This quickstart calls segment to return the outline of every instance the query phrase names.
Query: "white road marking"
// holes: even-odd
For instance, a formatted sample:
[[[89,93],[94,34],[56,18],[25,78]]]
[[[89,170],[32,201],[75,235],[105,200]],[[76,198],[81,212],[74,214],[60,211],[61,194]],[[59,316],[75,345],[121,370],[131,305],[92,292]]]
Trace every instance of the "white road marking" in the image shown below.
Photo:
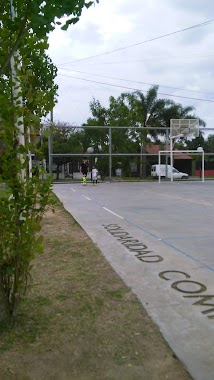
[[[87,198],[85,199],[92,200],[90,198],[84,195],[81,196],[85,198]]]
[[[75,192],[75,191],[77,191],[72,188],[69,189]]]
[[[116,216],[122,219],[124,219],[124,218],[117,214],[105,207],[102,207],[102,208]]]

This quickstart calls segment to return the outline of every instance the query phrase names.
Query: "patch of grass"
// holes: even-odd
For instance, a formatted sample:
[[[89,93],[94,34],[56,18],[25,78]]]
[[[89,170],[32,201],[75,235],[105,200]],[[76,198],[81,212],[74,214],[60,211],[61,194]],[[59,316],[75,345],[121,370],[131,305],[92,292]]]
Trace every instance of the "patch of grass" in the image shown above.
[[[107,291],[106,293],[109,298],[116,299],[122,299],[124,296],[124,290],[110,290],[112,291]]]
[[[56,193],[51,192],[51,196],[50,194],[52,204],[60,206],[61,204],[62,206],[62,203],[59,199],[55,194]]]
[[[60,294],[56,296],[56,299],[63,302],[64,301],[68,300],[69,298],[69,296],[64,294]]]
[[[52,300],[51,302],[50,298],[42,296],[35,296],[33,302],[34,306],[45,306],[50,305],[52,304]],[[27,299],[26,300],[27,302]]]
[[[60,201],[55,206],[55,214],[48,210],[43,223],[43,229],[45,252],[43,256],[38,256],[34,262],[32,273],[33,283],[29,286],[28,293],[21,303],[16,323],[16,328],[12,329],[7,326],[0,326],[0,371],[4,379],[12,379],[21,380],[30,378],[39,379],[83,379],[92,380],[99,379],[108,380],[169,379],[190,380],[189,376],[178,360],[174,360],[171,351],[162,338],[158,330],[134,295],[113,270],[98,249],[71,216],[63,208]]]
[[[34,314],[30,315],[30,313],[27,314],[27,318],[25,314],[18,314],[16,321],[16,328],[12,327],[5,326],[5,328],[0,330],[0,353],[6,352],[11,349],[17,345],[24,351],[29,348],[29,345],[37,341],[38,337],[47,329],[51,318],[45,313],[43,313],[34,308]]]

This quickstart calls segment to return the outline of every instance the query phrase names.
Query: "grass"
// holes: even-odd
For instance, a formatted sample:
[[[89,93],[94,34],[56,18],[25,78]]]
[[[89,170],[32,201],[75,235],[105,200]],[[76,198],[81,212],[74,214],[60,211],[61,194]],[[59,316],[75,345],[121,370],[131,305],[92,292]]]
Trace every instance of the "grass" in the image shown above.
[[[1,184],[0,187],[0,198],[7,198],[9,194],[9,192],[4,185],[5,184]]]
[[[179,379],[186,380],[190,379],[182,365],[174,358],[173,353],[164,341],[158,329],[152,322],[139,302],[129,289],[112,269],[99,250],[88,237],[75,220],[63,208],[61,203],[53,196],[56,202],[54,215],[50,210],[46,213],[43,223],[45,253],[34,261],[31,281],[28,292],[20,305],[15,329],[9,328],[5,325],[0,327],[0,367],[1,379],[9,379],[24,380],[30,379],[41,380],[45,379],[68,380],[128,380],[132,379],[147,380]]]

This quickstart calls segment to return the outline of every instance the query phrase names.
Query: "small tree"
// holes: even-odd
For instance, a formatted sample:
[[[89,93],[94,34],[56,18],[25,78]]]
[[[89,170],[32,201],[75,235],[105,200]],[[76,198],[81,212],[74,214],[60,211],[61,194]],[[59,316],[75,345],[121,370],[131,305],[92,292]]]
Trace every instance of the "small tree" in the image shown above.
[[[56,94],[57,88],[54,84],[56,69],[46,54],[48,46],[48,34],[55,28],[56,24],[61,24],[63,29],[67,29],[70,24],[74,24],[79,20],[83,7],[89,7],[94,3],[83,0],[74,0],[66,1],[50,0],[46,1],[40,0],[5,0],[0,2],[1,19],[0,26],[0,135],[4,148],[4,152],[1,158],[1,169],[0,182],[5,182],[8,190],[8,198],[0,199],[0,226],[1,230],[0,245],[0,321],[13,319],[17,313],[19,302],[26,288],[31,266],[35,253],[42,253],[42,237],[38,235],[41,220],[47,206],[50,202],[51,180],[42,180],[42,169],[38,166],[38,175],[33,177],[29,168],[30,152],[35,149],[30,140],[31,135],[37,133],[40,128],[40,121],[53,107],[56,101]],[[60,18],[67,16],[66,21],[61,23]]]
[[[71,126],[64,122],[56,122],[51,124],[52,143],[53,153],[65,154],[63,157],[59,157],[55,156],[53,159],[53,163],[57,165],[56,174],[56,179],[59,179],[59,172],[60,168],[63,164],[72,163],[77,159],[71,156],[66,156],[66,154],[79,153],[84,153],[84,139],[83,132],[77,128]],[[48,142],[47,138],[44,138],[43,141],[42,147],[41,147],[45,157],[48,161]],[[49,125],[45,125],[42,131],[49,130]]]

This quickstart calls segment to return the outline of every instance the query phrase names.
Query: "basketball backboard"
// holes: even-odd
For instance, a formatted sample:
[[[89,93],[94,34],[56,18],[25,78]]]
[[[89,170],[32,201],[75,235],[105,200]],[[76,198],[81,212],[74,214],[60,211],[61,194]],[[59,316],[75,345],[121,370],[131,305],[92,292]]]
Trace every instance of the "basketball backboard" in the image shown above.
[[[176,136],[181,137],[181,136],[190,137],[192,136],[197,137],[199,136],[199,119],[170,119],[170,138],[176,138]]]

